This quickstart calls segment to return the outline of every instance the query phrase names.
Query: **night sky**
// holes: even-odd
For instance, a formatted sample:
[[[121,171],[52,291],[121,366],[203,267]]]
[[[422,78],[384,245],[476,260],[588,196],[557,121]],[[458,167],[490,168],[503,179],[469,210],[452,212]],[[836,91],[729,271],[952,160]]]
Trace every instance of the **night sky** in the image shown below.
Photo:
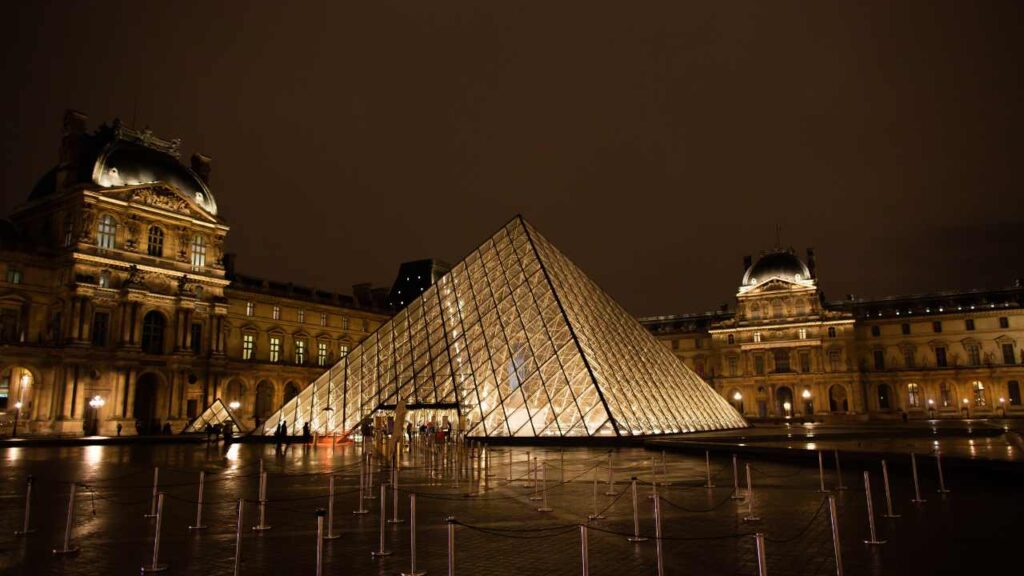
[[[0,215],[25,200],[34,183],[57,159],[63,111],[71,107],[89,114],[91,128],[117,117],[168,138],[182,137],[184,156],[198,150],[213,157],[212,190],[231,229],[228,244],[242,273],[346,292],[358,281],[390,285],[401,261],[431,257],[457,261],[519,211],[632,313],[644,315],[703,311],[732,301],[742,273],[742,257],[773,246],[779,224],[784,245],[817,250],[820,282],[829,298],[1007,286],[1024,273],[1021,262],[1024,4],[1017,2],[479,2],[133,2],[11,2],[0,24],[3,88],[0,92]]]

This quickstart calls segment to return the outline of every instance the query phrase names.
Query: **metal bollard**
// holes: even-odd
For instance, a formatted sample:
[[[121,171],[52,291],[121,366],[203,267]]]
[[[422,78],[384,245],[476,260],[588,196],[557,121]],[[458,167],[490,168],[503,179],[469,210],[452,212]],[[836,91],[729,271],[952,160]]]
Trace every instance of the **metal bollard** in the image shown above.
[[[747,490],[746,498],[747,502],[747,515],[742,519],[747,522],[751,522],[760,521],[760,518],[754,514],[753,507],[754,493],[752,487],[752,481],[750,465],[749,463],[745,465],[746,474]]]
[[[608,460],[608,488],[605,494],[607,496],[612,496],[616,495],[614,488],[613,457],[613,453],[609,451]]]
[[[372,557],[383,557],[391,555],[393,552],[385,550],[386,542],[386,499],[387,501],[386,485],[382,483],[380,487],[380,507],[379,530],[379,550],[371,552]]]
[[[886,512],[882,517],[891,518],[897,518],[901,516],[894,513],[893,508],[890,485],[886,462],[883,458],[881,462],[882,466],[883,479],[885,492],[886,504]]]
[[[448,576],[455,576],[455,517],[448,517],[446,520],[448,527]]]
[[[392,519],[388,520],[388,523],[395,524],[405,523],[405,521],[399,517],[399,503],[398,472],[397,467],[392,470],[392,488],[393,510]]]
[[[323,544],[325,537],[323,532],[324,528],[324,515],[325,513],[323,508],[318,508],[315,512],[317,527],[316,560],[316,576],[322,576],[323,560]]]
[[[912,474],[915,492],[915,496],[912,502],[917,503],[923,503],[927,501],[923,499],[922,500],[920,492],[918,475],[916,463],[916,454],[911,451]]]
[[[732,454],[732,460],[734,487],[733,493],[730,498],[732,500],[740,500],[744,498],[741,496],[739,487],[738,470],[738,459],[736,454]]]
[[[64,540],[62,549],[54,549],[53,554],[63,555],[74,554],[78,552],[79,548],[70,546],[70,541],[74,515],[74,508],[76,484],[72,483],[70,487],[67,516]]]
[[[23,526],[21,530],[16,530],[14,535],[27,535],[36,531],[30,527],[31,496],[34,480],[34,476],[30,475],[27,478],[24,513],[23,522]]]
[[[823,454],[819,449],[818,453],[819,475],[819,493],[826,493],[830,492],[825,488],[824,471],[823,458]]]
[[[263,472],[261,476],[261,480],[259,492],[259,523],[251,529],[255,531],[263,531],[268,530],[272,527],[266,524],[266,497],[267,477],[267,473]]]
[[[950,492],[945,486],[942,466],[941,459],[941,453],[936,449],[936,460],[938,475],[939,482],[939,486],[938,493],[942,494],[946,494]]]
[[[401,576],[422,576],[427,573],[424,571],[418,571],[416,565],[416,494],[410,494],[410,561],[411,563],[409,572],[402,573]]]
[[[604,519],[607,517],[599,513],[597,501],[598,489],[598,472],[595,466],[593,477],[593,503],[594,513],[588,516],[588,520]]]
[[[374,466],[371,452],[368,456],[366,493],[364,498],[372,500],[372,499],[376,499],[376,495],[373,492],[373,470]]]
[[[716,488],[712,481],[712,478],[710,464],[710,451],[706,449],[706,483],[704,488],[709,489]]]
[[[767,572],[765,548],[764,534],[760,533],[755,533],[755,540],[758,565],[758,576],[767,576]]]
[[[877,545],[885,544],[885,540],[878,540],[876,530],[870,481],[870,474],[866,470],[863,474],[864,478],[869,527],[869,539],[864,541],[866,544]]]
[[[632,498],[633,512],[634,536],[628,537],[628,541],[636,543],[646,541],[649,540],[645,537],[640,536],[639,527],[638,507],[637,496],[637,478],[632,476],[631,481]]]
[[[834,548],[836,571],[836,576],[843,576],[843,569],[839,531],[839,523],[834,494],[829,494],[828,498],[831,529]]]
[[[531,464],[532,460],[531,459],[531,455],[530,451],[526,451],[526,461],[528,469],[525,482],[528,486],[530,482],[530,476],[532,471]]]
[[[662,548],[662,537],[661,514],[660,497],[656,496],[654,500],[655,529],[656,541],[657,576],[664,576],[664,568]]]
[[[365,506],[365,481],[366,477],[365,470],[366,458],[361,458],[360,475],[359,495],[357,503],[358,507],[353,513],[359,515],[369,513]]]
[[[189,527],[190,530],[199,530],[207,528],[202,523],[202,514],[204,495],[205,471],[200,471],[199,480],[197,499],[197,507],[195,524]]]
[[[652,456],[651,461],[651,492],[648,496],[648,499],[653,501],[657,495],[657,478],[656,463],[654,458]]]
[[[163,505],[164,497],[164,493],[158,493],[157,506],[156,523],[154,537],[153,555],[151,565],[147,566],[143,565],[141,568],[142,573],[153,572],[161,572],[167,569],[167,564],[159,564],[159,553]]]
[[[552,508],[548,506],[547,495],[547,491],[546,474],[547,466],[546,461],[543,464],[542,472],[543,474],[542,478],[543,484],[543,499],[542,506],[536,509],[539,512],[551,512]]]
[[[149,514],[143,516],[147,518],[152,518],[156,517],[156,513],[158,489],[159,467],[154,467],[154,471],[152,493],[151,509]]]
[[[334,517],[335,491],[335,476],[332,474],[329,478],[329,499],[326,514],[327,534],[320,539],[323,540],[331,540],[339,538],[340,534],[336,535],[333,533]],[[319,512],[323,509],[318,509],[317,512],[318,517],[321,516]],[[318,531],[322,532],[319,525],[318,527]]]
[[[586,525],[580,525],[581,552],[582,568],[582,576],[589,576],[589,564],[588,541],[588,530]]]
[[[843,485],[843,480],[840,463],[839,452],[838,450],[834,450],[834,454],[835,460],[837,477],[836,484],[836,490],[846,490],[847,486]]]
[[[537,457],[533,457],[533,466],[532,470],[534,490],[534,494],[527,499],[533,501],[539,501],[543,498],[540,496],[538,478],[538,472]]]
[[[240,568],[241,548],[243,524],[244,499],[238,499],[236,535],[236,542],[233,573],[233,576],[240,576]]]

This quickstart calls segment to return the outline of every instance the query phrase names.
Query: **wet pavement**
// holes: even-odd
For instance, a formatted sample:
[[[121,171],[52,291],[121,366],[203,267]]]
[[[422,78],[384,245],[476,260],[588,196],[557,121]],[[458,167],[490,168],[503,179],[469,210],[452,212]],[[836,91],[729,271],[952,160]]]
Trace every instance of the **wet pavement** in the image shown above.
[[[160,466],[160,489],[165,493],[159,562],[168,564],[167,574],[233,574],[238,498],[245,498],[240,574],[316,574],[316,508],[327,506],[328,477],[336,476],[334,531],[340,538],[324,542],[324,574],[398,574],[409,570],[409,522],[385,525],[387,557],[370,556],[379,545],[380,499],[364,499],[369,514],[352,515],[359,506],[360,448],[292,445],[282,453],[267,445],[137,445],[0,448],[0,574],[129,574],[152,562],[154,519],[150,518],[153,466]],[[739,460],[740,474],[750,463],[754,486],[753,513],[762,520],[744,523],[748,503],[732,499],[732,464],[727,453],[712,455],[711,467],[715,489],[705,489],[705,458],[633,448],[612,450],[615,495],[608,497],[608,448],[512,448],[513,467],[509,473],[509,448],[494,447],[488,457],[467,467],[465,458],[446,469],[431,465],[424,449],[404,454],[399,483],[400,518],[407,519],[409,492],[417,493],[418,567],[434,575],[447,574],[447,516],[455,517],[456,574],[581,574],[580,525],[594,512],[594,477],[599,481],[596,504],[607,518],[589,523],[589,574],[657,574],[656,540],[632,544],[625,537],[634,531],[629,478],[637,476],[640,533],[655,536],[651,479],[657,479],[663,519],[662,558],[668,574],[757,574],[753,532],[764,533],[770,574],[835,574],[832,534],[816,467],[775,461],[768,457]],[[849,489],[836,492],[843,562],[847,574],[903,574],[976,573],[994,570],[1021,542],[1019,476],[979,472],[946,474],[947,494],[938,494],[936,460],[924,455],[918,459],[922,503],[912,503],[913,483],[906,462],[891,462],[893,503],[899,518],[884,518],[884,492],[878,463],[844,463],[843,482]],[[55,556],[64,534],[69,483],[78,483],[72,544],[81,550],[73,556]],[[545,465],[550,512],[540,512],[527,466],[527,451]],[[862,470],[870,468],[879,536],[885,545],[866,546],[868,526]],[[253,531],[258,519],[258,480],[261,457],[268,476],[266,517],[270,530]],[[30,536],[15,536],[23,520],[25,479],[31,473],[35,480]],[[188,530],[195,521],[198,471],[206,471],[204,530]],[[826,458],[826,488],[837,485],[832,455]],[[375,470],[373,480],[376,494],[382,475]],[[390,489],[385,517],[393,515]],[[484,476],[488,460],[493,477]]]

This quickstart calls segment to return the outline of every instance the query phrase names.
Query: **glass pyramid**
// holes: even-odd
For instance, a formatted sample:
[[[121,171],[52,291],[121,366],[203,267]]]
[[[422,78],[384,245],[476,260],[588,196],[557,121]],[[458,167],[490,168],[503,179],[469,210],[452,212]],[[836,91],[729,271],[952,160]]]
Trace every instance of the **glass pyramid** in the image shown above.
[[[233,413],[224,403],[220,398],[216,398],[210,406],[186,427],[184,433],[203,433],[207,424],[215,426],[229,421],[233,423],[236,432],[245,433],[248,429],[240,423],[242,422],[235,417]]]
[[[411,303],[271,417],[257,433],[272,434],[282,418],[293,431],[299,422],[309,422],[313,432],[346,435],[378,409],[390,409],[403,399],[409,408],[456,407],[465,418],[468,436],[505,437],[568,437],[648,435],[737,428],[748,425],[729,403],[690,370],[521,217],[517,216]]]

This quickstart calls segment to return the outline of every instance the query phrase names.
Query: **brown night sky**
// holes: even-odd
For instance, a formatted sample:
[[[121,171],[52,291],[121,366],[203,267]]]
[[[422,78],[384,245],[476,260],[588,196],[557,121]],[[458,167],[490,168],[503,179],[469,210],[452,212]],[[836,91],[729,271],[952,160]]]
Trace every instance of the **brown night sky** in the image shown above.
[[[742,274],[742,256],[773,246],[777,222],[786,245],[816,247],[822,284],[830,298],[1006,286],[1024,274],[1020,258],[1024,8],[1019,2],[426,2],[398,2],[17,2],[6,6],[0,32],[5,120],[0,127],[0,213],[7,214],[56,160],[63,109],[73,107],[89,114],[91,127],[118,116],[165,137],[181,137],[185,154],[200,150],[214,157],[212,189],[232,229],[228,242],[241,272],[347,292],[355,281],[390,284],[400,261],[429,257],[456,260],[519,211],[632,312],[643,315],[701,311],[731,300]]]

